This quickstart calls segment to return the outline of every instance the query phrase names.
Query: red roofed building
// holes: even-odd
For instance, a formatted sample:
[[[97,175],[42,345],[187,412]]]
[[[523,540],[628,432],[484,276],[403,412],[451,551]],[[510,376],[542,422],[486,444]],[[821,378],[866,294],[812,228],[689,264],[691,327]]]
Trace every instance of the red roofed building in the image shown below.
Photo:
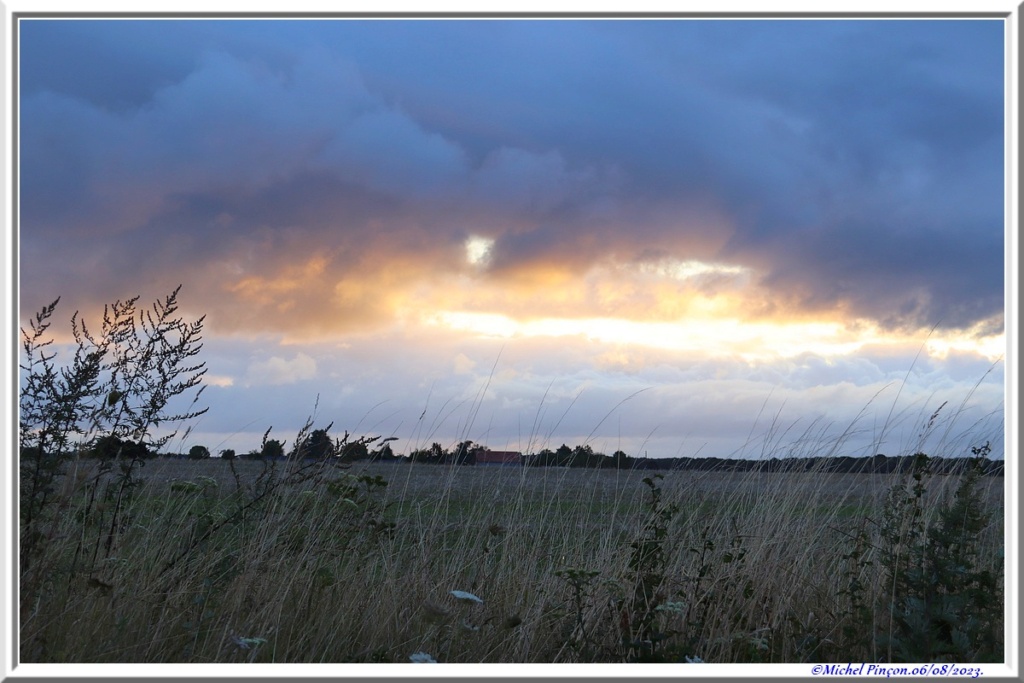
[[[522,461],[522,457],[521,453],[512,451],[497,451],[484,450],[476,452],[475,461],[477,465],[520,465]]]

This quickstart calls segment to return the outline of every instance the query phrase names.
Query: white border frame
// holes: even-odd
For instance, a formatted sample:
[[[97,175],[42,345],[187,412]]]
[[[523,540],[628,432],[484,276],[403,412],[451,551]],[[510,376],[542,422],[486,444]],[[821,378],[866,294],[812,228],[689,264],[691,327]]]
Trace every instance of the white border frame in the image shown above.
[[[875,0],[856,2],[755,2],[734,0],[683,5],[661,1],[634,2],[626,9],[614,4],[575,1],[525,0],[482,5],[466,1],[438,3],[419,0],[378,0],[372,3],[340,3],[321,0],[293,0],[287,4],[256,0],[246,3],[211,0],[180,0],[172,5],[151,0],[105,0],[84,4],[73,0],[9,0],[0,7],[0,70],[4,158],[0,173],[4,187],[0,208],[3,213],[3,276],[0,281],[4,311],[0,348],[5,362],[0,370],[3,398],[16,397],[17,351],[17,283],[7,264],[17,264],[13,175],[14,110],[11,101],[15,16],[52,14],[76,18],[138,18],[146,13],[169,18],[213,18],[217,15],[245,17],[276,15],[268,18],[302,17],[303,13],[334,16],[402,14],[453,15],[538,16],[644,14],[762,18],[942,18],[953,15],[963,18],[998,15],[1006,17],[1006,308],[1006,334],[1009,353],[1005,360],[1007,426],[1005,430],[1006,590],[1007,664],[981,665],[982,679],[1020,679],[1018,582],[1019,562],[1019,473],[1017,419],[1019,415],[1017,345],[1019,341],[1019,235],[1019,152],[1018,107],[1020,7],[1007,2],[898,2]],[[479,678],[486,677],[691,678],[811,678],[811,665],[690,665],[681,670],[679,665],[643,664],[621,665],[471,665],[443,664],[431,667],[415,667],[402,664],[140,665],[56,665],[22,664],[14,668],[18,634],[8,633],[17,603],[13,582],[17,519],[17,513],[0,525],[3,589],[0,593],[0,680],[97,678],[106,679],[159,677],[180,679],[239,677],[252,678]],[[0,437],[5,451],[16,437],[13,406],[0,412]],[[16,505],[13,482],[3,481],[7,504]],[[15,453],[5,453],[10,457],[0,478],[17,471]]]

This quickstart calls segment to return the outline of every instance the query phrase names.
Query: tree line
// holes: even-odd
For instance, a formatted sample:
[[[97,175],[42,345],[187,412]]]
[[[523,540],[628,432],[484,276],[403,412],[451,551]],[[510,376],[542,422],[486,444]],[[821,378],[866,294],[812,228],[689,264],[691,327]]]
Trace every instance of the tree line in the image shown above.
[[[682,457],[660,458],[635,457],[619,450],[610,455],[595,451],[590,445],[570,446],[563,444],[556,449],[546,449],[530,454],[521,454],[510,464],[528,467],[550,467],[631,470],[680,470],[746,472],[750,471],[769,472],[902,473],[910,472],[917,454],[902,456],[877,455],[865,457],[841,456],[756,459],[740,459],[712,457]],[[289,450],[283,441],[265,438],[259,447],[242,454],[230,449],[219,451],[220,459],[280,460],[295,459],[338,459],[343,462],[407,462],[437,465],[473,466],[478,464],[478,457],[491,451],[488,447],[469,440],[460,442],[450,449],[437,442],[426,448],[415,449],[406,455],[396,454],[389,443],[393,438],[378,442],[374,439],[332,439],[326,429],[317,429],[310,432]],[[986,446],[972,449],[972,457],[930,457],[932,472],[939,474],[961,473],[972,463],[978,463],[984,475],[1004,475],[1004,461],[987,459],[990,448]],[[100,438],[85,455],[102,459],[121,457],[158,457],[146,445],[127,441],[109,435]],[[205,459],[214,457],[210,449],[202,445],[195,445],[186,453],[158,454],[162,457]]]

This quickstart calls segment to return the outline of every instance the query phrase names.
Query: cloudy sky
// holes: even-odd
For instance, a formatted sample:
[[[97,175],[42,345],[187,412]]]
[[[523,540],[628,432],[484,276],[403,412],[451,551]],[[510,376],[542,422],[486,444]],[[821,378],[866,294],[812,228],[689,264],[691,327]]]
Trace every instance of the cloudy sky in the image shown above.
[[[137,295],[151,302],[180,284],[183,314],[206,317],[207,412],[185,444],[249,451],[267,428],[289,443],[307,415],[340,431],[397,437],[396,451],[470,439],[497,449],[529,451],[581,443],[634,455],[747,457],[928,451],[957,456],[990,438],[1002,457],[1004,373],[1004,25],[1000,20],[150,20],[22,20],[19,35],[20,319],[61,295],[61,324],[76,310],[95,321],[104,303]],[[924,424],[946,402],[934,426]]]

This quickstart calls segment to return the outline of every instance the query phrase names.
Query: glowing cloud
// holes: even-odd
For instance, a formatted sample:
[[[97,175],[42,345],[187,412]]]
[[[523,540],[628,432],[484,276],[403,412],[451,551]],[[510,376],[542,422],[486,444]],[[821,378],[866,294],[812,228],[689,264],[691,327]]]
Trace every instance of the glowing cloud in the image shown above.
[[[687,260],[683,261],[671,259],[667,259],[652,263],[642,263],[637,270],[642,273],[650,273],[660,276],[680,280],[694,279],[703,276],[742,276],[749,275],[750,269],[742,266],[716,263],[710,263],[697,260]]]
[[[431,319],[433,323],[483,336],[502,337],[556,337],[577,336],[603,343],[655,348],[683,352],[697,352],[712,357],[734,356],[749,360],[796,356],[808,352],[826,356],[849,354],[861,347],[868,339],[849,338],[838,323],[772,323],[752,324],[733,319],[691,319],[672,322],[649,322],[608,318],[561,319],[545,318],[520,322],[501,314],[447,311],[439,313]]]
[[[749,362],[796,357],[810,353],[825,358],[848,356],[868,346],[903,345],[914,341],[913,337],[888,334],[869,324],[847,325],[835,322],[746,322],[733,318],[691,318],[667,322],[652,322],[611,318],[589,318],[571,319],[545,318],[521,321],[500,314],[444,311],[429,318],[428,323],[487,337],[579,337],[601,343],[697,354],[710,358],[737,358]],[[952,350],[974,353],[993,361],[1005,353],[1005,338],[1001,335],[973,339],[965,335],[944,334],[929,339],[926,344],[927,354],[943,359]]]

